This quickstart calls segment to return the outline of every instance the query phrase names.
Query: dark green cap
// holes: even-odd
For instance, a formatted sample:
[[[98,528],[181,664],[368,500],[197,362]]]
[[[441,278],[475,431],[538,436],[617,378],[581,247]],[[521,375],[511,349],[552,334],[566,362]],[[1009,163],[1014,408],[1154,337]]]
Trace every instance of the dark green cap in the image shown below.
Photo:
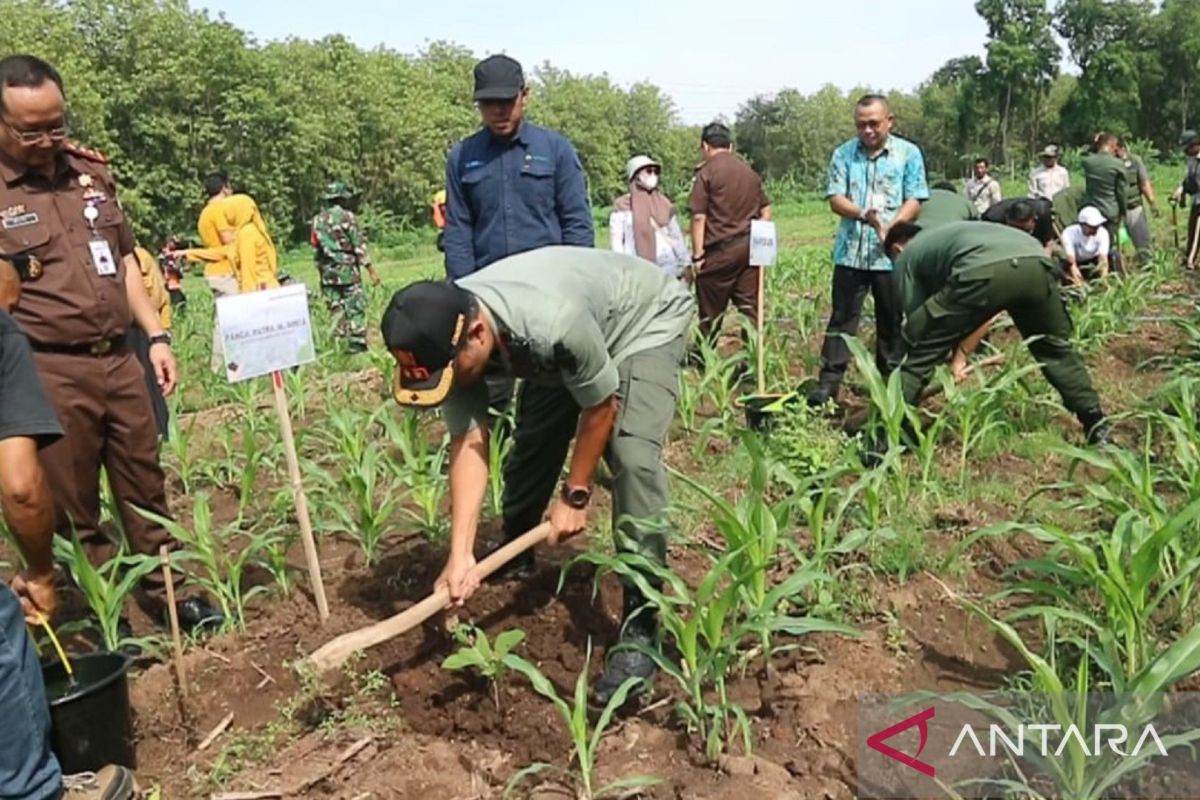
[[[355,193],[349,185],[343,181],[334,181],[328,185],[322,198],[327,200],[346,199],[353,197]]]

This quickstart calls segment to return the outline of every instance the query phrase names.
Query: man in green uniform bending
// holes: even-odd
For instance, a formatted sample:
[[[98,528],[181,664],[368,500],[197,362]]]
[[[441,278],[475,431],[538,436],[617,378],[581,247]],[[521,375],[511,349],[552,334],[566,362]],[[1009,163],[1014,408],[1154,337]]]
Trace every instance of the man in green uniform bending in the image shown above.
[[[1072,323],[1060,295],[1057,266],[1034,237],[1015,227],[957,222],[923,233],[918,225],[893,226],[887,237],[884,249],[894,261],[906,320],[904,331],[905,354],[900,366],[904,399],[911,405],[916,403],[937,366],[961,340],[999,312],[1007,310],[1023,338],[1038,337],[1028,345],[1047,379],[1057,389],[1066,407],[1078,417],[1091,443],[1106,443],[1109,429],[1085,365],[1070,343]]]
[[[662,446],[674,415],[679,371],[695,306],[687,287],[648,262],[612,251],[556,246],[510,256],[456,282],[418,282],[394,294],[382,320],[383,338],[397,362],[395,399],[404,406],[441,406],[452,439],[450,450],[451,542],[447,564],[437,581],[459,605],[476,590],[474,543],[488,483],[489,396],[483,373],[500,371],[523,379],[513,432],[515,445],[504,466],[503,531],[509,541],[539,524],[559,480],[571,440],[575,440],[566,478],[548,513],[553,542],[582,532],[586,525],[595,468],[603,455],[613,476],[613,521],[619,547],[629,547],[660,563],[665,559],[665,515],[668,499]],[[640,651],[625,648],[611,653],[594,695],[605,704],[628,677],[650,679],[656,671],[653,660]],[[645,600],[633,586],[625,586],[622,643],[654,645],[658,619],[644,610]]]
[[[933,184],[929,194],[929,198],[921,202],[920,211],[916,221],[924,231],[949,222],[975,220],[980,218],[975,206],[957,191],[952,183],[945,181]]]
[[[345,340],[348,350],[353,353],[364,352],[367,348],[366,335],[366,315],[367,303],[362,285],[361,268],[367,268],[373,284],[379,285],[380,278],[369,258],[365,239],[355,215],[349,208],[354,193],[344,182],[338,181],[329,185],[323,198],[330,204],[313,219],[311,229],[311,242],[321,283],[322,294],[331,313],[336,318],[336,335]]]

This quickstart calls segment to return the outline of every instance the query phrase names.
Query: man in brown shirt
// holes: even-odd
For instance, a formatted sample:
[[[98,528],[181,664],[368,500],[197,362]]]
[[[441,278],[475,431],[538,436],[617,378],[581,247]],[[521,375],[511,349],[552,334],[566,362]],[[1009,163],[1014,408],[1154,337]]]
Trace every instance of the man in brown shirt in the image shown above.
[[[164,394],[170,394],[176,384],[176,367],[168,336],[148,299],[136,259],[131,231],[117,198],[115,183],[101,155],[66,142],[65,99],[60,76],[50,64],[29,55],[0,58],[0,252],[29,258],[29,276],[13,316],[30,341],[41,380],[66,435],[39,454],[56,506],[56,530],[65,537],[76,535],[98,561],[112,555],[116,548],[100,529],[100,466],[104,466],[132,551],[157,556],[160,545],[175,545],[166,530],[133,510],[139,508],[165,516],[168,512],[150,399],[141,366],[126,344],[125,333],[135,319],[150,339],[149,359]],[[181,622],[190,627],[222,621],[209,602],[197,598],[179,603]],[[142,583],[153,611],[161,615],[166,606],[161,572],[156,570]]]
[[[702,143],[705,159],[695,176],[689,205],[692,215],[691,231],[695,280],[702,332],[712,339],[719,329],[717,323],[731,301],[745,315],[757,323],[758,274],[749,264],[751,222],[755,219],[770,220],[771,208],[760,178],[749,165],[733,154],[730,133],[725,124],[713,123],[703,128]]]

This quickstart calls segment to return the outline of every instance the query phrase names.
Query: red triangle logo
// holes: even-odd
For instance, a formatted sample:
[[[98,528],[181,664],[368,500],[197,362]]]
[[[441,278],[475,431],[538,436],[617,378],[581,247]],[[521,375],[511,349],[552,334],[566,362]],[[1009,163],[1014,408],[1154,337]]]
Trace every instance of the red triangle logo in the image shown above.
[[[929,777],[935,777],[935,768],[919,759],[928,741],[928,721],[935,716],[935,708],[932,707],[924,711],[871,736],[867,740],[867,745],[878,752]],[[913,727],[918,727],[920,735],[920,743],[915,756],[904,753],[885,743],[889,739]]]

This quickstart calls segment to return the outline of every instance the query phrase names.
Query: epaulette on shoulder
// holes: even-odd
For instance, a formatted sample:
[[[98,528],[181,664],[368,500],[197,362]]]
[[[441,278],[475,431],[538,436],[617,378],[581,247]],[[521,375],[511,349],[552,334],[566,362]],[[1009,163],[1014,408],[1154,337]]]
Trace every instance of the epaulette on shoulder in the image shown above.
[[[96,150],[85,147],[75,142],[69,141],[64,143],[63,147],[65,151],[71,154],[87,160],[102,164],[107,164],[107,159],[102,153]]]

